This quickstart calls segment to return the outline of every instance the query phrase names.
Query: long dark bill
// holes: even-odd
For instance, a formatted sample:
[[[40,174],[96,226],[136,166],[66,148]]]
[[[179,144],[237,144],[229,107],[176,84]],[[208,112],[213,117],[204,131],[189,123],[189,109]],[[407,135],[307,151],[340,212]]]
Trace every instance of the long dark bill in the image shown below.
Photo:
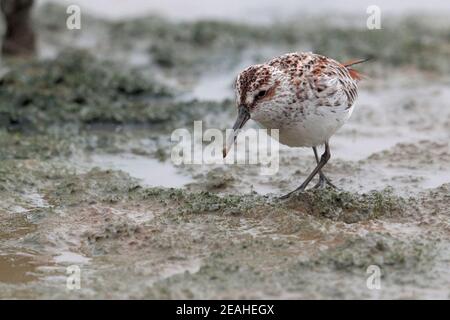
[[[233,127],[233,133],[231,134],[229,138],[226,146],[223,150],[223,158],[225,158],[227,154],[236,140],[238,134],[240,130],[250,118],[250,115],[247,109],[244,105],[240,105],[238,109],[238,116],[235,123]]]

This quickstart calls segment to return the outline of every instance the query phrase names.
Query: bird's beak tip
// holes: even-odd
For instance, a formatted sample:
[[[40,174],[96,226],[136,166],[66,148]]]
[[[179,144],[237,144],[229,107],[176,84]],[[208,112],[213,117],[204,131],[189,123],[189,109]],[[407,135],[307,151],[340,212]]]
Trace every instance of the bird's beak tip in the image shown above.
[[[247,109],[244,105],[240,105],[238,111],[238,116],[235,123],[233,127],[233,132],[231,136],[230,136],[226,146],[225,146],[222,151],[223,157],[224,159],[227,155],[227,154],[232,147],[236,140],[236,137],[239,131],[250,118],[250,115]]]

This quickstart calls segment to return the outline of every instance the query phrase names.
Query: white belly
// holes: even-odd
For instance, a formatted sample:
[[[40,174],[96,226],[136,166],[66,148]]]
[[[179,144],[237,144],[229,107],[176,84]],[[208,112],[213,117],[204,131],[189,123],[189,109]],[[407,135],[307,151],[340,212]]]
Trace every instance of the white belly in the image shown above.
[[[279,143],[293,147],[311,147],[323,144],[350,118],[354,106],[346,110],[345,107],[340,107],[334,108],[325,106],[323,107],[318,107],[312,112],[306,112],[304,116],[295,120],[293,118],[278,125],[260,123],[263,127],[275,129],[275,128],[279,129]]]

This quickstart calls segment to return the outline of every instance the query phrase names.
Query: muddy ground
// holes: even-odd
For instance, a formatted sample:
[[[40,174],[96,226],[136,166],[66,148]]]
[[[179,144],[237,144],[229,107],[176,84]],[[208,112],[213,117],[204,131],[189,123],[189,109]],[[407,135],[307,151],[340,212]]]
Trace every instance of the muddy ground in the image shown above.
[[[262,26],[213,21],[175,23],[156,16],[111,23],[85,16],[82,31],[66,31],[64,8],[50,5],[35,13],[41,51],[36,59],[25,61],[1,60],[0,89],[0,298],[149,298],[154,299],[169,298],[305,298],[320,299],[450,298],[450,152],[449,148],[450,128],[450,23],[431,17],[390,18],[382,30],[368,31],[365,26],[345,25],[338,21],[323,22],[318,30],[305,20],[318,21],[321,17],[306,17],[301,21]],[[235,117],[232,86],[235,74],[242,68],[280,53],[306,49],[344,60],[374,55],[377,59],[359,69],[368,76],[361,84],[357,106],[350,121],[331,139],[332,159],[324,171],[340,189],[313,190],[280,201],[279,196],[297,187],[314,165],[312,150],[280,148],[280,170],[273,176],[261,176],[258,165],[172,165],[170,135],[177,127],[192,130],[194,120],[203,120],[205,128],[229,129]],[[81,289],[67,290],[67,266],[78,265],[81,271]],[[381,269],[381,290],[369,290],[366,284],[370,264]]]

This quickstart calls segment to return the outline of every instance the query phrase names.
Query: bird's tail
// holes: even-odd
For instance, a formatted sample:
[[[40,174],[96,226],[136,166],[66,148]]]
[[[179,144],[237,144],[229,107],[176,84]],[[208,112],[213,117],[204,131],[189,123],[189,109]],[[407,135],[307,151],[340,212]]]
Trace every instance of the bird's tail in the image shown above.
[[[369,58],[354,60],[349,61],[343,64],[347,68],[357,64],[363,63],[369,61],[373,59],[374,58],[370,57]]]
[[[360,80],[364,78],[365,76],[356,70],[350,67],[355,65],[366,62],[373,59],[370,56],[369,58],[354,60],[349,61],[345,63],[343,63],[343,66],[348,70],[351,77],[356,80]]]

